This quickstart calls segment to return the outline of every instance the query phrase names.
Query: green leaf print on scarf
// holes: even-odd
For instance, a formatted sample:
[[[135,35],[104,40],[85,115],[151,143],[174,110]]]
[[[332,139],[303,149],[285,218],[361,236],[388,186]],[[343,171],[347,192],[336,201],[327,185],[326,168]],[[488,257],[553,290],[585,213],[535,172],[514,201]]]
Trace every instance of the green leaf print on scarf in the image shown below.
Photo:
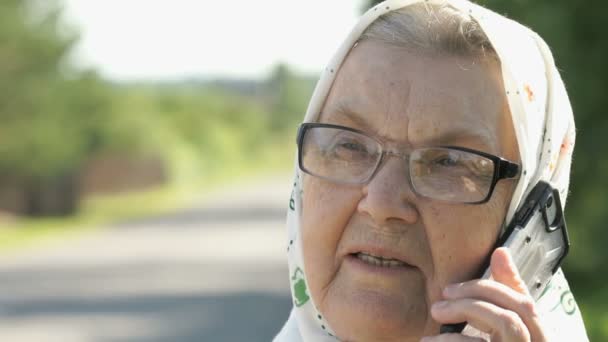
[[[305,304],[310,298],[308,294],[303,271],[298,267],[297,267],[292,277],[291,277],[294,295],[295,299],[294,304],[299,307]]]

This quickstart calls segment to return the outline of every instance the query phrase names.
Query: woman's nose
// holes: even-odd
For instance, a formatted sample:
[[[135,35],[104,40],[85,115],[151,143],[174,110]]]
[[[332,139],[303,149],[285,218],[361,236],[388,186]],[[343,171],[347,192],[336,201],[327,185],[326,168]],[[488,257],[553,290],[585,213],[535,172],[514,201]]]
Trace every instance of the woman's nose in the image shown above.
[[[364,187],[364,195],[358,206],[358,211],[368,213],[376,223],[380,225],[391,219],[400,220],[412,225],[419,219],[419,214],[416,205],[416,196],[411,187],[409,179],[409,171],[407,167],[407,163],[401,158],[389,157],[380,167],[374,176]]]

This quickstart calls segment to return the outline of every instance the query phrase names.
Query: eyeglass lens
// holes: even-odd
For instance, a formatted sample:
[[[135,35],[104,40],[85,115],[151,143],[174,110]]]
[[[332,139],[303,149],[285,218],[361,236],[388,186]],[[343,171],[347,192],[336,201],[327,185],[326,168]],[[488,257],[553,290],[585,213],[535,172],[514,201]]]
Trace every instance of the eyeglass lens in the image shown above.
[[[442,147],[431,147],[412,150],[409,159],[409,174],[414,191],[423,196],[436,199],[471,203],[481,201],[487,196],[492,186],[495,166],[492,160],[474,153],[460,150]],[[326,127],[310,127],[306,130],[301,147],[301,167],[307,173],[336,182],[361,184],[367,182],[374,173],[382,158],[382,147],[378,141],[363,134],[338,128]]]

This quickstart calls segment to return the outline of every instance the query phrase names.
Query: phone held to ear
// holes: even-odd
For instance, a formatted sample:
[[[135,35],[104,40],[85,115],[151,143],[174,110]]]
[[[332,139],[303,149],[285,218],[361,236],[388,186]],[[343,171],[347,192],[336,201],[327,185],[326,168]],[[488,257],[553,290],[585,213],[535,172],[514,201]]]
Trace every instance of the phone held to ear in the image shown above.
[[[497,242],[495,248],[503,246],[508,247],[522,279],[526,284],[533,299],[538,300],[554,274],[558,269],[568,252],[570,245],[561,203],[558,191],[547,182],[541,181],[531,191],[502,236]],[[442,325],[439,333],[461,333],[467,322],[462,323]],[[486,279],[490,277],[490,254],[487,258],[482,268],[483,272],[479,274],[478,278]]]

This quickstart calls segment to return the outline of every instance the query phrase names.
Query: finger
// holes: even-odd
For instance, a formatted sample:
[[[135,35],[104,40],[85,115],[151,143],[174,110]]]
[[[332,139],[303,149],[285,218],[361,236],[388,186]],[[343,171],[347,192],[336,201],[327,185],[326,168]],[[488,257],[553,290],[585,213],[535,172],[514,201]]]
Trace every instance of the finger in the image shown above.
[[[493,338],[497,338],[501,341],[522,341],[529,342],[531,337],[528,329],[521,318],[514,312],[485,301],[475,299],[465,298],[435,303],[431,309],[431,313],[434,319],[442,324],[451,323],[466,322],[479,330],[488,334]]]
[[[530,296],[521,293],[501,283],[491,280],[474,280],[472,281],[450,285],[444,289],[443,294],[446,299],[450,299],[473,298],[489,302],[508,310],[516,312],[528,325],[527,320],[538,320],[538,314],[535,303]]]
[[[510,253],[508,248],[504,247],[500,247],[493,252],[490,266],[493,279],[511,288],[520,293],[529,295],[528,289],[525,283],[520,276],[516,266]]]
[[[526,285],[521,277],[513,259],[509,249],[504,246],[495,250],[491,259],[491,268],[492,276],[497,282],[501,283],[522,294],[528,298],[521,302],[520,310],[522,310],[520,315],[524,318],[534,341],[545,341],[546,337],[539,318],[536,312],[534,302]]]
[[[476,299],[492,303],[504,309],[515,312],[521,318],[528,329],[534,341],[544,341],[544,335],[540,318],[535,304],[532,298],[528,295],[523,294],[501,283],[491,280],[474,280],[468,282],[451,285],[445,288],[443,294],[446,299],[456,299],[469,298]]]
[[[455,334],[449,333],[451,334],[442,334],[440,335],[423,337],[420,342],[487,342],[486,340],[481,338],[475,337],[466,336],[461,334]]]

